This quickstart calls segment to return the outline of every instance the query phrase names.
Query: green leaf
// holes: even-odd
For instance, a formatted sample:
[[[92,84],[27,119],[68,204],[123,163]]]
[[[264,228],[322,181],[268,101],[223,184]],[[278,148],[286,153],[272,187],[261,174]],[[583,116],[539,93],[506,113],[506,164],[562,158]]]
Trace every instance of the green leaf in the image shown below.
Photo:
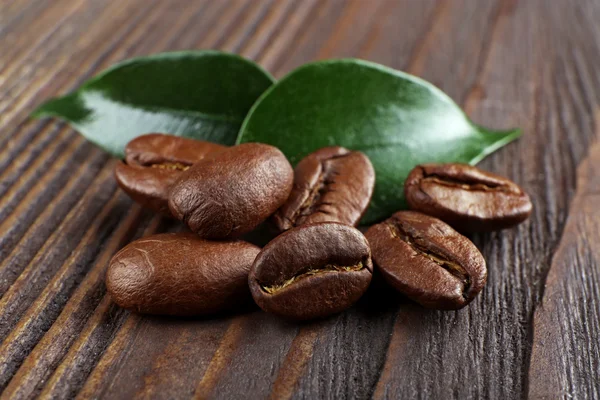
[[[492,152],[520,136],[520,130],[492,131],[473,124],[450,98],[430,83],[405,73],[376,64],[359,60],[345,59],[316,62],[303,66],[288,75],[264,93],[249,113],[240,131],[238,142],[262,142],[279,147],[294,164],[311,152],[326,146],[336,145],[365,152],[370,158],[376,170],[377,181],[372,203],[362,223],[371,223],[382,219],[404,207],[403,183],[408,173],[415,165],[426,162],[464,162],[474,164]]]
[[[190,51],[159,54],[127,60],[108,69],[86,83],[74,93],[51,100],[41,106],[33,113],[34,117],[58,117],[67,121],[88,139],[114,155],[122,156],[125,144],[142,133],[159,132],[205,140],[228,145],[234,144],[239,129],[248,111],[256,100],[275,81],[268,73],[252,62],[238,56],[216,51]]]

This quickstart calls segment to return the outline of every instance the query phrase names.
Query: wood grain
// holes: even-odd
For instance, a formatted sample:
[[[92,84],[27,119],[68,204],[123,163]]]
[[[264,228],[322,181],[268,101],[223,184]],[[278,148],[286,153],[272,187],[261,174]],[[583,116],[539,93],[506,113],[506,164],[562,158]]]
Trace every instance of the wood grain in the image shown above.
[[[600,2],[593,0],[245,0],[121,0],[0,0],[0,399],[59,398],[219,398],[326,399],[465,398],[600,398],[600,272],[598,196],[600,155],[600,77],[597,66],[600,61]],[[511,177],[529,192],[536,206],[529,221],[512,230],[472,236],[488,262],[489,280],[484,292],[467,308],[456,312],[426,311],[386,289],[375,289],[349,311],[317,323],[293,324],[255,310],[207,319],[181,319],[137,316],[117,308],[106,294],[102,277],[112,254],[133,239],[157,232],[180,230],[181,226],[138,208],[118,189],[111,174],[114,162],[66,125],[52,120],[30,121],[27,115],[46,98],[71,91],[101,70],[124,58],[163,51],[204,48],[223,49],[253,59],[279,77],[307,61],[339,57],[360,57],[419,75],[445,90],[475,121],[496,128],[523,127],[526,136],[482,161],[481,167]]]
[[[588,155],[577,168],[577,188],[559,246],[553,256],[550,272],[547,278],[542,301],[535,312],[533,338],[533,347],[529,375],[529,395],[533,398],[552,398],[558,395],[568,398],[600,398],[598,379],[600,375],[600,361],[597,356],[600,351],[600,342],[596,340],[580,340],[600,337],[600,320],[598,312],[600,308],[600,251],[595,244],[600,234],[600,209],[597,202],[600,198],[600,131],[595,142],[591,147]]]

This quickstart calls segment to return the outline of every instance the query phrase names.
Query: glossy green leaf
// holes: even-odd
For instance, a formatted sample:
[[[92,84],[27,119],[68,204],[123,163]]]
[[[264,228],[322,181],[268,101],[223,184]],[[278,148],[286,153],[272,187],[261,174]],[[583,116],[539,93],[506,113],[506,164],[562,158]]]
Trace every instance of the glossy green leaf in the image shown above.
[[[246,114],[258,97],[273,84],[273,78],[265,71],[250,61],[235,55],[214,51],[190,51],[184,52],[164,53],[128,60],[114,66],[89,81],[74,93],[51,100],[34,111],[33,117],[58,117],[67,121],[88,139],[114,155],[121,156],[127,142],[144,133],[159,132],[205,140],[229,145],[233,144]]]
[[[449,97],[428,82],[405,73],[376,64],[359,60],[346,59],[317,62],[303,66],[291,73],[264,93],[249,113],[240,131],[238,142],[263,142],[279,147],[294,164],[311,152],[326,146],[337,145],[365,152],[370,158],[376,170],[377,180],[373,201],[362,223],[371,223],[382,219],[404,207],[403,183],[409,171],[417,164],[427,162],[464,162],[474,164],[495,150],[520,136],[520,130],[492,131],[475,125]]]

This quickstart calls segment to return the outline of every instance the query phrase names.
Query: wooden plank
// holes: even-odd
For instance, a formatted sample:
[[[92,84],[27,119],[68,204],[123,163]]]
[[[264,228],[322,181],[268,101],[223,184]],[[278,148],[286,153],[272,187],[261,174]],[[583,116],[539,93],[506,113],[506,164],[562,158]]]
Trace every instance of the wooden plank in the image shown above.
[[[46,381],[48,377],[65,355],[74,340],[81,331],[82,325],[97,306],[105,291],[103,283],[107,262],[119,248],[133,237],[140,221],[141,211],[138,209],[128,215],[115,231],[89,272],[81,282],[48,331],[39,341],[30,339],[26,337],[36,333],[36,320],[48,320],[50,304],[57,301],[57,294],[54,288],[66,280],[64,275],[77,265],[75,257],[63,265],[63,273],[55,276],[51,282],[28,310],[26,315],[20,320],[20,324],[11,332],[11,338],[5,342],[18,341],[22,343],[37,342],[34,348],[24,361],[6,389],[6,394],[12,397],[27,397],[38,391],[39,383]],[[156,229],[156,222],[144,232],[152,234]],[[27,349],[21,349],[22,353],[27,353]]]
[[[534,398],[552,398],[558,395],[565,398],[598,398],[600,394],[598,379],[600,375],[600,341],[592,339],[600,336],[600,253],[594,244],[600,233],[600,210],[597,203],[599,197],[598,188],[600,184],[600,130],[587,156],[577,168],[577,189],[570,207],[569,216],[558,247],[553,256],[551,267],[545,285],[543,298],[535,313],[533,329],[533,346],[529,374],[529,397]]]
[[[597,339],[600,327],[598,252],[592,242],[598,235],[596,191],[600,152],[596,116],[600,97],[600,75],[595,71],[600,58],[600,5],[597,1],[437,0],[231,0],[219,1],[97,0],[56,1],[0,0],[0,398],[35,398],[327,398],[599,398],[600,350]],[[482,167],[509,176],[527,189],[536,205],[531,220],[515,229],[472,237],[488,261],[489,279],[486,289],[468,308],[457,312],[426,311],[378,285],[351,310],[323,321],[301,324],[285,322],[253,308],[239,314],[187,320],[132,315],[117,308],[105,293],[102,277],[112,253],[134,238],[160,231],[182,229],[179,224],[152,217],[119,192],[111,176],[113,161],[62,123],[26,120],[29,112],[46,98],[70,91],[107,66],[130,56],[192,48],[214,48],[239,53],[259,62],[279,78],[304,62],[333,57],[361,57],[420,75],[442,88],[477,121],[497,128],[522,127],[526,137],[484,160]]]

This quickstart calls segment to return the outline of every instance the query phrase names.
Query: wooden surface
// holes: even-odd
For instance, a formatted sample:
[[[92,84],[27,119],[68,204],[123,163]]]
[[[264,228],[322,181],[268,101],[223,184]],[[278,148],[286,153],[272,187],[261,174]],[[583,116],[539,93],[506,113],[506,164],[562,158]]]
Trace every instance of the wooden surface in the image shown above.
[[[254,0],[210,1],[166,0],[0,0],[0,390],[2,399],[47,398],[145,398],[296,399],[495,398],[600,398],[600,135],[598,107],[600,103],[600,3],[596,0],[412,0],[392,1]],[[467,308],[457,312],[427,311],[388,293],[372,294],[345,313],[320,322],[300,325],[285,322],[258,311],[202,320],[139,317],[116,308],[105,293],[103,277],[108,260],[121,246],[142,235],[180,229],[177,224],[156,217],[134,205],[117,187],[111,173],[115,162],[64,124],[49,120],[28,121],[28,113],[46,98],[72,90],[99,71],[124,58],[167,50],[219,48],[254,59],[279,77],[304,62],[325,58],[353,56],[379,62],[426,78],[444,90],[479,123],[498,128],[523,127],[525,136],[483,161],[481,167],[513,178],[530,193],[536,207],[530,220],[515,229],[472,237],[488,261],[489,280],[483,293]]]

